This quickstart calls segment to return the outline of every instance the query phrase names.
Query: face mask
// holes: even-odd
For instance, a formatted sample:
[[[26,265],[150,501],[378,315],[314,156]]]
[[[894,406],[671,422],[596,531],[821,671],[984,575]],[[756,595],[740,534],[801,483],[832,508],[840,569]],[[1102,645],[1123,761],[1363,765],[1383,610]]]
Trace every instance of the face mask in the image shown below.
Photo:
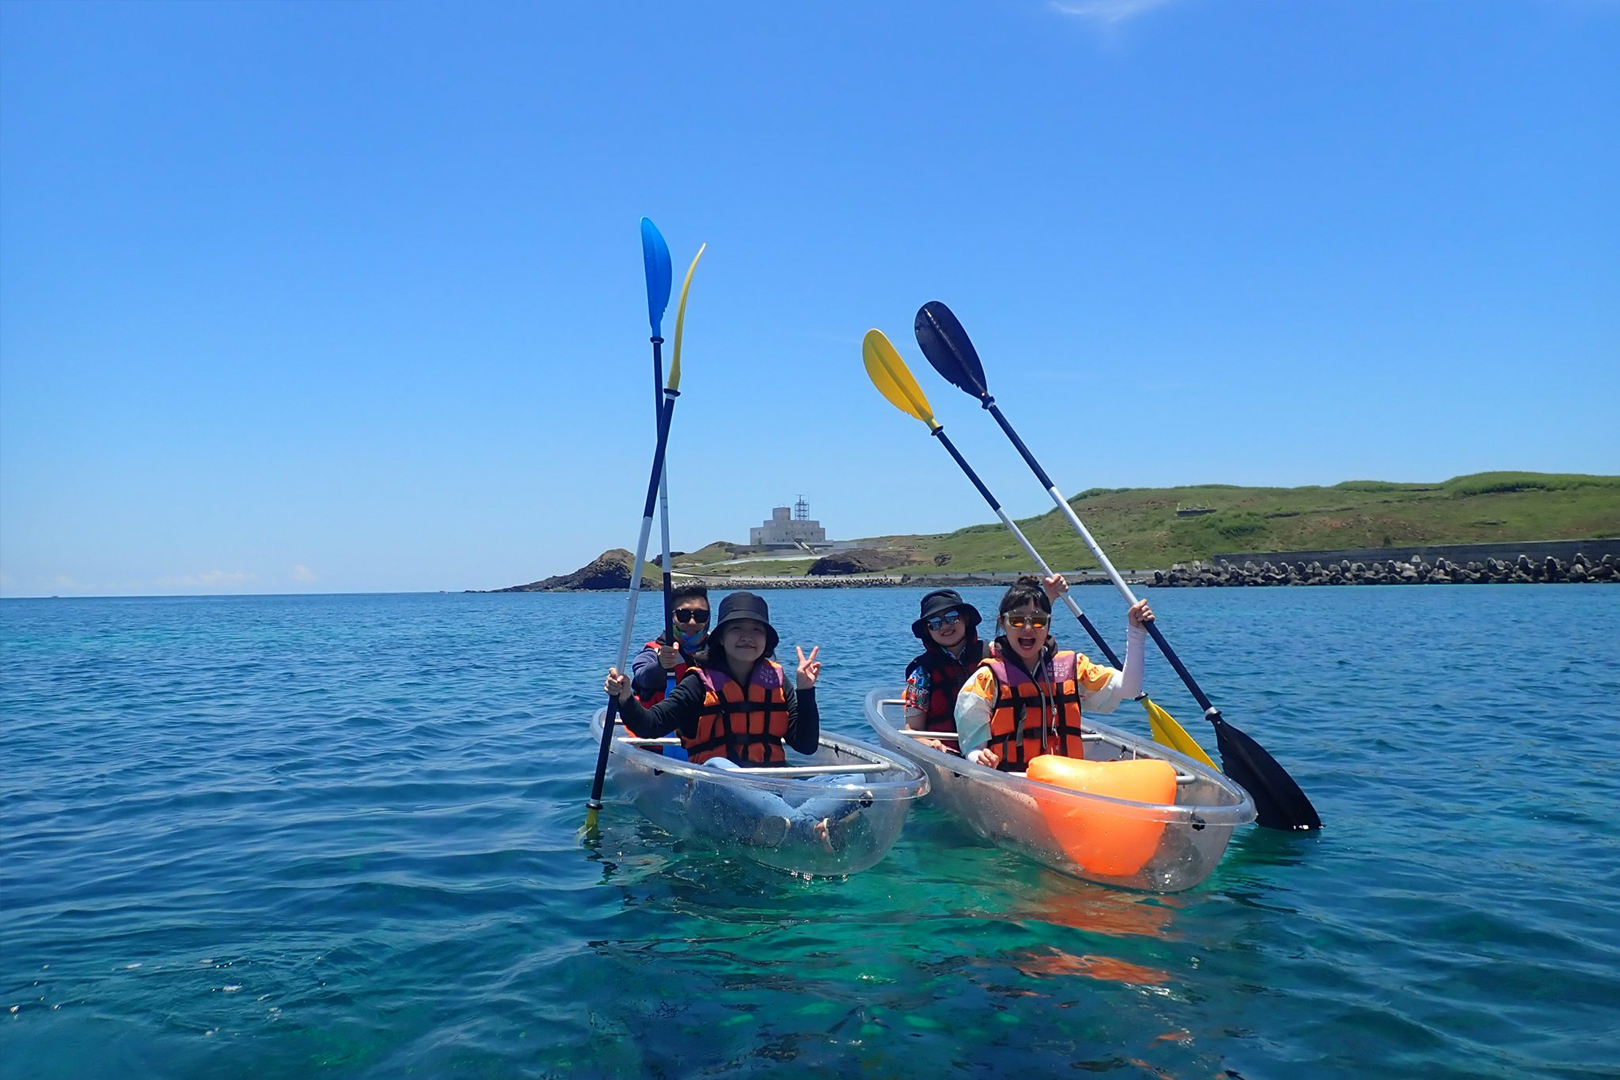
[[[680,644],[683,649],[690,650],[704,639],[706,635],[706,630],[691,634],[685,633],[679,634]]]

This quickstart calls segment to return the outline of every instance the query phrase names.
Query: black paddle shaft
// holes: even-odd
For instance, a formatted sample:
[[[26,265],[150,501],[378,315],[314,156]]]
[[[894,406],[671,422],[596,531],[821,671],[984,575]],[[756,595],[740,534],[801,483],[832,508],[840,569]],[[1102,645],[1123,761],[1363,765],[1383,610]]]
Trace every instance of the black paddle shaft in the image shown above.
[[[654,513],[664,461],[674,404],[673,395],[678,392],[671,391],[671,398],[660,411],[655,452],[644,507],[643,522],[649,522]],[[606,768],[618,710],[618,698],[610,696],[607,708],[588,808],[600,809]],[[639,573],[641,567],[633,566],[632,573]]]
[[[1226,722],[1173,651],[1154,622],[1146,625],[1152,637],[1216,730],[1218,746],[1229,775],[1247,790],[1256,803],[1258,821],[1262,826],[1288,830],[1313,830],[1321,827],[1320,818],[1298,784],[1272,756],[1254,740]],[[914,325],[918,343],[931,365],[948,381],[979,401],[992,416],[1042,484],[1058,499],[1063,499],[1049,477],[998,408],[988,390],[982,364],[966,332],[950,309],[940,301],[930,301],[919,309]]]
[[[996,404],[985,383],[982,366],[965,332],[948,308],[936,301],[925,305],[917,317],[917,337],[929,362],[951,382],[979,399],[1042,485],[1051,492],[1057,492],[1055,484]],[[1153,622],[1146,627],[1162,652],[1213,724],[1221,716]],[[951,448],[960,465],[972,475],[964,460]],[[1093,629],[1092,636],[1108,652]],[[980,483],[980,492],[990,499],[989,494]]]
[[[933,428],[932,434],[937,437],[961,469],[994,511],[1001,513],[1000,504],[948,437],[942,426]],[[1114,668],[1122,668],[1121,662],[1086,615],[1082,612],[1077,615],[1080,623]]]
[[[1205,693],[1153,621],[1145,624],[1150,635],[1215,729],[1218,749],[1227,773],[1249,792],[1256,805],[1258,825],[1288,831],[1308,831],[1322,828],[1319,815],[1299,785],[1274,757],[1250,737],[1227,722]],[[1042,484],[1056,495],[1056,487],[995,404],[991,395],[981,394],[982,405],[994,418]]]

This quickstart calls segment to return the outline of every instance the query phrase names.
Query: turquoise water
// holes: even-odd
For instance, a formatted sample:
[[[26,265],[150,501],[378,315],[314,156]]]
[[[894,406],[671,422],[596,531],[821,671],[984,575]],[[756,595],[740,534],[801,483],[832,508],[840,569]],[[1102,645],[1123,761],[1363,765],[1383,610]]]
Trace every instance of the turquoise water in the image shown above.
[[[1196,891],[1161,898],[1079,883],[982,844],[924,805],[886,861],[847,880],[799,880],[672,840],[622,802],[609,801],[596,845],[578,839],[594,754],[584,729],[617,638],[624,595],[434,595],[6,601],[0,607],[0,1033],[7,1077],[401,1077],[1052,1074],[1073,1071],[1148,1077],[1583,1077],[1620,1075],[1620,844],[1614,839],[1620,714],[1620,588],[1522,587],[1167,590],[1152,595],[1169,637],[1228,717],[1282,759],[1318,805],[1328,829],[1312,838],[1242,829],[1215,874]],[[861,733],[861,693],[903,669],[918,590],[772,592],[784,644],[822,644],[824,714],[832,730]],[[1167,665],[1153,661],[1148,686],[1191,732],[1214,744]],[[1102,629],[1122,642],[1123,608],[1109,591],[1078,593]],[[1146,731],[1139,709],[1127,705],[1122,725]]]

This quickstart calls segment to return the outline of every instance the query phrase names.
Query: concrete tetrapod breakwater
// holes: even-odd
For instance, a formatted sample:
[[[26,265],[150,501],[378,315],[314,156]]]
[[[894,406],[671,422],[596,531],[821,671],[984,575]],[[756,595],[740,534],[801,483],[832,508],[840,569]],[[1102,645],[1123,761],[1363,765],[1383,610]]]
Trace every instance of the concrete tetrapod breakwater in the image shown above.
[[[1595,562],[1578,552],[1566,562],[1548,554],[1537,561],[1524,553],[1511,560],[1492,558],[1459,563],[1440,557],[1431,564],[1420,554],[1408,560],[1396,559],[1375,561],[1369,564],[1347,559],[1336,561],[1305,560],[1234,564],[1229,562],[1176,564],[1168,571],[1154,571],[1153,585],[1171,587],[1239,587],[1297,585],[1501,584],[1620,582],[1613,554],[1605,554]]]

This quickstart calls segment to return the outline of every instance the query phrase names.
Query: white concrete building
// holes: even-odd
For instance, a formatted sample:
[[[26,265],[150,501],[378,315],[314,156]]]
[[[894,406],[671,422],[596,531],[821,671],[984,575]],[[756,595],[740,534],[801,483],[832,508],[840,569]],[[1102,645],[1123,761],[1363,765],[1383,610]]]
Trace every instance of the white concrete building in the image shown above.
[[[808,518],[808,502],[801,496],[792,508],[785,506],[773,508],[771,517],[760,526],[750,529],[750,545],[758,547],[787,547],[827,543],[825,531],[818,521]]]

